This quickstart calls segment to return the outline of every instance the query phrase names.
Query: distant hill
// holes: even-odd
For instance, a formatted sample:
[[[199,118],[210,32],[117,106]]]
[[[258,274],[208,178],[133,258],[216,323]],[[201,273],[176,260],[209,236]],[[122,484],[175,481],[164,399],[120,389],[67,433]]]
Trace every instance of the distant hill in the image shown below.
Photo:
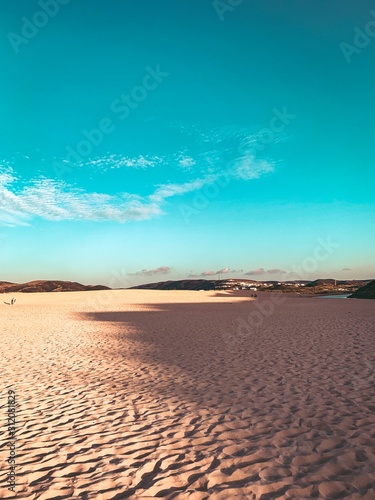
[[[203,279],[188,279],[182,280],[168,281],[144,284],[131,287],[133,289],[146,289],[169,290],[210,290],[231,289],[243,286],[251,286],[259,284],[253,280],[241,279],[210,280]],[[263,282],[271,284],[278,282]]]
[[[325,279],[319,279],[312,281],[308,283],[304,286],[313,288],[315,287],[330,286],[334,286],[347,285],[356,286],[360,287],[369,282],[369,280],[345,280]]]
[[[321,286],[331,286],[335,284],[335,280],[333,279],[317,279],[306,284],[306,287],[312,287],[310,288]]]
[[[360,288],[351,295],[348,297],[351,298],[374,299],[375,299],[375,280],[372,281],[366,285]]]
[[[188,279],[186,280],[168,281],[146,284],[130,287],[133,289],[146,289],[169,290],[215,290],[221,284],[221,280]]]
[[[26,293],[49,292],[83,291],[100,290],[109,290],[109,287],[102,285],[83,285],[77,282],[63,281],[37,280],[21,284],[5,282],[6,281],[0,281],[0,293],[10,293],[21,292]]]
[[[280,282],[272,280],[268,281],[262,281],[243,279],[208,280],[204,279],[186,279],[184,280],[167,281],[137,285],[130,288],[135,289],[175,290],[227,290],[250,289],[254,287],[260,291],[265,290],[270,291],[274,290],[291,293],[319,294],[326,293],[342,293],[344,292],[351,293],[371,280],[348,280],[318,279],[314,281],[302,280],[293,280],[284,282]]]
[[[278,286],[278,281],[268,281],[260,282],[255,280],[241,279],[208,280],[204,279],[186,279],[184,280],[166,281],[139,285],[131,287],[133,289],[146,289],[169,290],[213,290],[232,289],[256,287],[262,287],[269,288]],[[309,283],[306,281],[294,282],[297,283]]]

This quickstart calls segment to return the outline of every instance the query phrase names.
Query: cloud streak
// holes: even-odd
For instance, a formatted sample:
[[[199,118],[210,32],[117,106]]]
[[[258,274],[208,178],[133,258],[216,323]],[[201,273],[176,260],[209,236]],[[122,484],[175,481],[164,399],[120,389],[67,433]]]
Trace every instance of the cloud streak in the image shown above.
[[[192,278],[201,277],[218,276],[216,275],[227,274],[232,273],[232,274],[236,273],[240,273],[244,271],[242,270],[237,270],[226,267],[216,271],[211,270],[207,270],[197,274],[190,273],[188,277]]]
[[[155,167],[161,164],[165,161],[165,157],[141,155],[135,157],[131,157],[115,154],[87,159],[77,163],[76,166],[86,168],[94,167],[105,172],[111,169],[129,168],[140,169]]]
[[[252,276],[257,276],[266,274],[266,271],[262,268],[257,268],[259,269],[252,270],[245,273],[243,274],[247,275]]]
[[[114,154],[85,160],[76,166],[82,168],[90,168],[105,173],[112,169],[126,168],[131,169],[142,169],[163,166],[163,172],[167,169],[169,174],[178,171],[179,182],[167,182],[154,185],[153,192],[147,195],[123,192],[112,194],[92,192],[70,185],[64,181],[41,176],[30,180],[18,179],[8,161],[0,164],[0,224],[9,226],[22,225],[30,225],[35,218],[53,221],[71,220],[104,221],[114,221],[118,222],[139,221],[158,217],[164,214],[163,207],[168,199],[196,191],[215,182],[224,174],[236,180],[247,181],[258,178],[273,171],[275,166],[267,161],[254,158],[248,151],[241,151],[239,147],[242,132],[232,129],[222,131],[218,130],[207,133],[197,132],[195,139],[195,156],[187,149],[163,156],[152,156],[142,155],[131,157]],[[181,175],[191,177],[181,182]]]
[[[18,191],[13,191],[4,184],[0,184],[0,206],[1,210],[0,221],[6,225],[21,225],[28,224],[35,217],[50,221],[73,220],[112,221],[123,222],[133,220],[142,220],[157,216],[162,213],[160,205],[148,197],[144,199],[124,193],[115,196],[101,193],[87,193],[82,190],[70,187],[61,182],[45,179],[41,179],[32,182]]]
[[[267,274],[275,275],[280,274],[287,274],[287,272],[281,269],[277,268],[270,269],[266,270],[263,268],[259,268],[257,269],[251,270],[243,274],[250,276],[259,276]]]
[[[171,267],[167,266],[162,266],[151,270],[143,269],[140,271],[133,273],[128,273],[129,276],[142,276],[161,275],[159,274],[164,275],[170,273],[171,269]]]

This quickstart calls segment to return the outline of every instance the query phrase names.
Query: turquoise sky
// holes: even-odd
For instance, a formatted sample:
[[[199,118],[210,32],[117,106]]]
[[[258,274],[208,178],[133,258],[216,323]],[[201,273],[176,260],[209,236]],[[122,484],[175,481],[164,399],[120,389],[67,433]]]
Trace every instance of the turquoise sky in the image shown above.
[[[0,216],[1,280],[64,279],[121,286],[193,276],[278,279],[330,277],[341,278],[375,278],[374,184],[375,80],[375,7],[372,1],[334,0],[219,0],[38,0],[2,0],[0,7],[1,96],[0,109]]]

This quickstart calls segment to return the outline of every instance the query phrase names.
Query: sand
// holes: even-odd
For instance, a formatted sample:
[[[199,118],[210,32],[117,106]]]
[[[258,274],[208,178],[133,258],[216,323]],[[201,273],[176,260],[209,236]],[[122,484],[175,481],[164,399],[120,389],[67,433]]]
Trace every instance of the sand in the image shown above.
[[[101,500],[157,498],[224,499],[293,499],[328,498],[375,499],[375,301],[350,299],[334,300],[290,296],[272,304],[268,293],[251,300],[249,292],[215,292],[123,290],[125,291],[18,294],[16,306],[4,305],[11,296],[3,294],[0,301],[1,401],[0,498],[13,498],[14,494],[7,489],[9,445],[6,426],[7,389],[11,386],[17,397],[16,468],[17,498],[46,499],[92,499]]]

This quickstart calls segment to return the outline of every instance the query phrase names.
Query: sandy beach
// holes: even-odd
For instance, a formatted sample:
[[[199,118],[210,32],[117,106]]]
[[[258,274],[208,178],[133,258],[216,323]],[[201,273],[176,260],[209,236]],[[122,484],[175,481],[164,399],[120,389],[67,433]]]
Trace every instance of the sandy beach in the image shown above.
[[[164,497],[170,499],[283,499],[342,498],[375,500],[375,301],[354,299],[332,300],[289,296],[281,302],[271,302],[267,293],[251,298],[249,292],[216,292],[125,290],[93,292],[14,294],[17,301],[13,307],[3,303],[12,297],[3,294],[1,302],[1,420],[3,424],[0,453],[1,463],[0,498],[14,498],[7,484],[9,441],[6,430],[7,392],[10,387],[16,394],[16,498],[110,500]]]

